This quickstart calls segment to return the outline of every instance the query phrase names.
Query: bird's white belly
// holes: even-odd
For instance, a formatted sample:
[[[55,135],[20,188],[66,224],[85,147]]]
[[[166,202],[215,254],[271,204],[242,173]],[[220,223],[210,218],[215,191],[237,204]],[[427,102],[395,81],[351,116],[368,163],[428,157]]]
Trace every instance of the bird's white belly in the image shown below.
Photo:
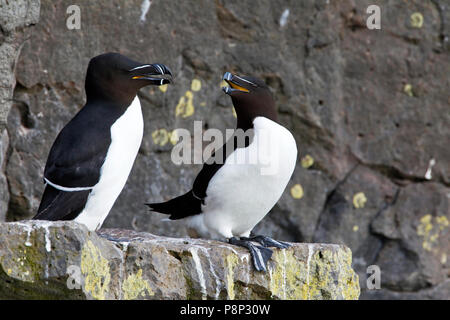
[[[130,173],[142,141],[143,133],[143,120],[140,102],[137,96],[126,111],[111,127],[111,144],[109,148],[103,165],[101,169],[100,179],[91,191],[84,209],[78,216],[75,221],[85,224],[91,230],[96,230],[100,228],[124,186]]]
[[[279,199],[287,185],[294,170],[297,156],[297,150],[295,141],[291,133],[285,128],[266,118],[259,117],[254,120],[255,135],[251,144],[246,148],[236,149],[235,153],[228,157],[225,163],[211,180],[208,186],[205,204],[202,208],[203,214],[193,217],[192,222],[201,235],[206,229],[211,237],[247,236],[257,223],[269,212]],[[258,160],[256,161],[241,161],[245,157]]]

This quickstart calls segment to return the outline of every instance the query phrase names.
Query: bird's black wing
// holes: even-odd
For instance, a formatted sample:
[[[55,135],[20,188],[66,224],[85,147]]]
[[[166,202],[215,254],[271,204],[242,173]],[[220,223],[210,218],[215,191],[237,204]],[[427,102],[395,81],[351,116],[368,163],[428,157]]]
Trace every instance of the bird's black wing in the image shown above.
[[[50,151],[44,171],[44,177],[52,183],[67,188],[76,188],[93,187],[99,180],[101,167],[104,161],[111,142],[110,128],[114,119],[109,120],[105,118],[99,121],[98,111],[93,108],[92,109],[82,110],[65,126],[56,139]]]
[[[90,105],[84,107],[59,133],[50,151],[44,171],[44,177],[52,184],[65,188],[92,188],[100,180],[100,171],[105,159],[111,140],[110,128],[117,117],[112,111],[108,113],[108,109],[98,105]],[[44,220],[73,220],[83,210],[91,190],[60,190],[61,188],[47,184],[37,214],[33,219]]]
[[[185,194],[170,200],[166,202],[160,203],[147,203],[146,205],[150,207],[151,210],[157,212],[170,215],[169,219],[174,220],[181,219],[186,217],[195,215],[201,213],[201,200],[194,197],[191,190]]]
[[[74,220],[84,208],[88,197],[91,191],[91,190],[71,192],[67,192],[56,189],[49,185],[47,185],[44,192],[37,214],[32,218],[35,220],[47,220],[51,221],[64,220]]]
[[[203,201],[207,196],[206,190],[207,190],[210,181],[216,173],[224,164],[226,160],[227,156],[225,153],[225,146],[228,144],[224,144],[224,146],[213,153],[211,157],[203,166],[201,170],[194,181],[192,191],[196,197]],[[216,161],[211,160],[216,159]]]
[[[151,210],[165,214],[169,214],[171,220],[176,220],[202,213],[201,206],[204,202],[207,196],[206,192],[210,181],[216,173],[224,164],[228,156],[232,154],[237,148],[246,147],[251,143],[252,136],[244,140],[237,139],[236,132],[221,148],[213,152],[212,156],[205,162],[201,170],[198,174],[194,182],[192,189],[183,195],[162,203],[151,203],[147,204],[151,209]]]
[[[206,193],[209,183],[212,178],[216,173],[224,164],[226,160],[236,149],[240,148],[244,148],[248,147],[251,143],[253,139],[253,134],[247,136],[243,136],[242,140],[238,137],[241,132],[243,133],[243,131],[236,131],[226,143],[219,149],[213,152],[212,156],[207,160],[202,169],[197,176],[194,182],[192,191],[195,196],[203,200],[207,197],[207,193]]]

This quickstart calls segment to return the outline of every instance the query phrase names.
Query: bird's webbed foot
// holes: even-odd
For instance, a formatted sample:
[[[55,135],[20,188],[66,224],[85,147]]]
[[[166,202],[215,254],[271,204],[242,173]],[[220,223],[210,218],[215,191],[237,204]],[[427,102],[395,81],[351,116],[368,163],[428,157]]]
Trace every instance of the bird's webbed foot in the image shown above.
[[[243,237],[240,238],[241,240],[257,242],[263,246],[264,247],[273,247],[281,249],[286,249],[290,247],[291,247],[291,245],[285,242],[275,240],[269,237],[261,235],[245,238]]]
[[[227,241],[231,244],[247,248],[250,252],[254,266],[257,271],[261,271],[266,272],[267,270],[267,263],[270,259],[273,253],[272,250],[264,247],[253,244],[250,240],[239,239],[234,236]]]

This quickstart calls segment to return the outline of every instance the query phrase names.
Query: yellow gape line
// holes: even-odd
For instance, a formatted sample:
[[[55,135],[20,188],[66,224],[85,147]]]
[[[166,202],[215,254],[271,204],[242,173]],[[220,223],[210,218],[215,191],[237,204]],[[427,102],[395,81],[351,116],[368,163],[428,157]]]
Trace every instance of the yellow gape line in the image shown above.
[[[249,91],[249,90],[236,84],[232,82],[229,82],[229,85],[234,89],[238,89],[236,90],[242,91],[248,93]]]

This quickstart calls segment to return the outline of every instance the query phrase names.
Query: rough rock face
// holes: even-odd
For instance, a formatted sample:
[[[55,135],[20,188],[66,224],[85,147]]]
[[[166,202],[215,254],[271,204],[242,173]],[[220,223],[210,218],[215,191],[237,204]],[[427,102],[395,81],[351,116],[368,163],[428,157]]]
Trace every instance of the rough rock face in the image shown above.
[[[357,299],[360,291],[357,274],[351,269],[351,251],[344,246],[327,244],[295,244],[288,250],[275,252],[269,264],[269,273],[255,272],[249,261],[249,253],[244,249],[215,241],[160,237],[147,233],[115,229],[107,229],[99,231],[100,237],[76,222],[56,222],[26,221],[0,224],[0,234],[5,235],[0,244],[0,298],[81,299],[312,299]]]
[[[120,227],[167,236],[187,236],[183,224],[160,222],[162,216],[148,213],[143,202],[166,200],[189,189],[200,167],[196,165],[176,166],[170,159],[175,128],[186,128],[192,131],[194,120],[203,120],[203,128],[232,128],[235,124],[230,99],[220,91],[220,79],[225,70],[264,78],[273,89],[277,102],[280,122],[293,132],[299,151],[299,162],[288,188],[275,208],[256,228],[255,232],[268,234],[281,240],[300,242],[328,242],[348,245],[354,254],[354,266],[360,277],[363,298],[450,298],[449,261],[450,244],[449,209],[450,179],[450,149],[444,144],[450,140],[449,55],[450,8],[445,0],[377,1],[381,8],[381,30],[366,29],[366,9],[374,0],[311,1],[260,0],[257,6],[252,2],[214,0],[152,1],[148,8],[142,0],[118,1],[76,1],[81,10],[81,29],[69,31],[66,26],[68,0],[42,0],[39,22],[17,58],[15,100],[8,119],[8,133],[0,138],[1,191],[0,202],[0,216],[12,221],[31,217],[37,208],[43,189],[42,174],[47,154],[58,132],[84,103],[83,79],[87,64],[91,57],[107,51],[117,51],[143,62],[161,62],[170,66],[176,76],[175,83],[164,90],[149,87],[140,92],[145,121],[145,134],[141,149],[127,184],[105,223],[105,227]],[[381,290],[366,290],[367,268],[370,264],[381,267]]]
[[[25,28],[38,22],[39,18],[40,0],[23,0],[9,1],[1,0],[0,3],[0,107],[0,132],[2,132],[5,126],[8,113],[12,103],[13,91],[16,81],[14,74],[17,59],[21,48],[27,35]]]
[[[5,130],[6,122],[9,111],[12,105],[14,88],[16,84],[16,79],[14,73],[19,53],[25,40],[28,35],[28,31],[26,27],[38,23],[40,4],[39,0],[27,0],[7,1],[1,0],[0,3],[0,221],[4,221],[8,208],[9,196],[7,180],[5,174],[6,158],[6,154],[8,146],[8,136]]]

